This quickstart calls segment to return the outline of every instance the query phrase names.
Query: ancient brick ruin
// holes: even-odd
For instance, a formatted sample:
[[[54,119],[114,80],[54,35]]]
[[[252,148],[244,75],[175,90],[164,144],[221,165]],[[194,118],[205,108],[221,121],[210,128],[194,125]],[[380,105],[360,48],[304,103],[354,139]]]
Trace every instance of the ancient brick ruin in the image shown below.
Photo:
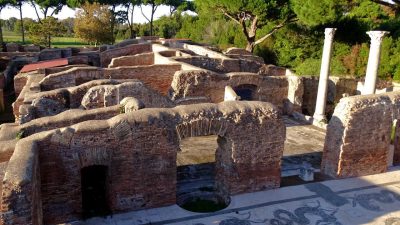
[[[127,40],[115,46],[103,46],[98,51],[54,50],[42,59],[68,58],[68,65],[21,72],[12,77],[17,100],[12,104],[16,122],[0,125],[1,224],[58,224],[82,219],[85,211],[84,180],[97,169],[103,182],[108,213],[116,213],[177,204],[177,155],[180,150],[179,141],[191,137],[217,135],[217,149],[215,153],[215,189],[223,198],[242,193],[278,188],[281,180],[281,159],[283,154],[286,131],[283,116],[304,117],[314,112],[318,83],[318,77],[292,75],[288,69],[264,64],[262,59],[239,49],[232,49],[224,54],[183,40]],[[393,122],[399,118],[400,95],[396,92],[386,94],[357,96],[357,80],[334,77],[329,79],[327,105],[327,113],[330,118],[321,167],[321,172],[334,178],[343,178],[386,172],[390,157],[389,149]],[[396,129],[394,144],[394,162],[400,162],[400,129]]]

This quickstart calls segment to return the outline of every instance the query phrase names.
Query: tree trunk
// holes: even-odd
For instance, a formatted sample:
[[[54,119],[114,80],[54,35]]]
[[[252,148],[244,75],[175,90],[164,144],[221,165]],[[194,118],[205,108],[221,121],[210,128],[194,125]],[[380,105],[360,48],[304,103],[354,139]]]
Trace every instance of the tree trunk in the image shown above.
[[[22,41],[23,44],[25,44],[25,37],[24,26],[22,12],[22,2],[19,2],[20,19],[21,25]]]
[[[134,31],[133,32],[133,27],[134,26],[130,25],[130,39],[131,39],[135,38]]]
[[[134,9],[135,5],[132,4],[132,9],[131,13],[130,18],[131,21],[129,25],[130,33],[130,39],[136,38],[135,37],[133,29],[133,19]],[[129,19],[128,20],[129,22]]]
[[[153,5],[152,10],[150,22],[150,36],[153,36],[153,26],[154,12],[154,7]]]
[[[3,47],[4,47],[3,33],[2,28],[2,20],[0,20],[0,51],[4,51]],[[1,12],[1,8],[0,10]]]
[[[115,43],[114,34],[114,30],[116,18],[115,7],[117,6],[113,5],[112,8],[111,26],[111,31],[112,43],[110,44],[114,44]]]
[[[249,40],[246,46],[246,50],[252,53],[253,53],[255,45],[255,44],[254,40],[253,42],[249,42]]]

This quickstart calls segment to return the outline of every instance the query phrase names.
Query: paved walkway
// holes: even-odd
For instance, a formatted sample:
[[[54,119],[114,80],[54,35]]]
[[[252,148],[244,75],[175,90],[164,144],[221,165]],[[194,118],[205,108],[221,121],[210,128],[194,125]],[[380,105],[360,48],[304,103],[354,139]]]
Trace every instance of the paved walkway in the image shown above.
[[[193,213],[182,209],[176,205],[161,208],[145,210],[116,215],[106,218],[93,218],[85,222],[76,222],[70,224],[105,225],[127,225],[146,224],[159,225],[164,224],[187,225],[250,225],[254,224],[277,225],[350,225],[371,224],[394,225],[400,224],[400,166],[389,172],[382,174],[349,179],[335,180],[296,186],[287,187],[278,189],[233,196],[227,209],[213,213]]]

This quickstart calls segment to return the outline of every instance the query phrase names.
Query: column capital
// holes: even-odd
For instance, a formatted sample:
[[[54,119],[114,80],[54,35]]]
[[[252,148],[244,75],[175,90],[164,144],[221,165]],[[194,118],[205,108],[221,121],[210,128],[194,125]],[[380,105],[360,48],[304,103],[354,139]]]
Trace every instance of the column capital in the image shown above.
[[[337,29],[338,28],[325,28],[325,38],[328,39],[333,39],[335,33]]]
[[[385,35],[390,33],[391,32],[383,31],[367,31],[369,32],[365,32],[370,36],[371,40],[371,44],[376,43],[380,44],[382,42],[383,38]]]

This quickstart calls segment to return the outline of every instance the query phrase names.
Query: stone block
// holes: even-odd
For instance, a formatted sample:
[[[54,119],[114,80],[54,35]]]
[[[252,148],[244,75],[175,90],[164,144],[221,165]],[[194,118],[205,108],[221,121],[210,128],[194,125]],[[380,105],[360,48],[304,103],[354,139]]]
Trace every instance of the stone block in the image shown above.
[[[19,44],[15,43],[7,43],[6,46],[6,51],[9,52],[19,52],[21,47]]]
[[[62,58],[62,50],[60,49],[43,49],[39,54],[39,61],[44,61],[56,59]]]
[[[241,48],[231,47],[232,48],[228,48],[225,53],[226,54],[230,54],[245,55],[253,55],[252,53],[246,50]]]
[[[24,52],[40,52],[41,50],[40,46],[34,45],[24,45],[23,48]]]

